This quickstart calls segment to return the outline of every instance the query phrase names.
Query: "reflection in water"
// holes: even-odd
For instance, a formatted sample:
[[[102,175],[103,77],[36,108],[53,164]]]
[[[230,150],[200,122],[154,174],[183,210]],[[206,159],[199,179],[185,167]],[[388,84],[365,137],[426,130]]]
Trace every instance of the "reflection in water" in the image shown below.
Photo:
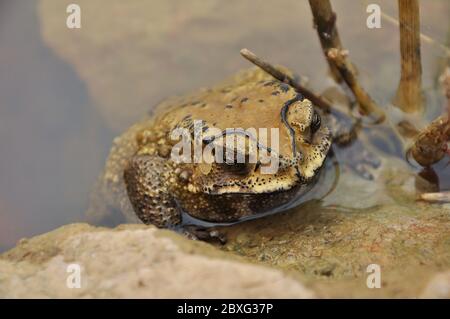
[[[66,223],[82,220],[84,208],[87,204],[87,194],[101,167],[112,139],[112,132],[102,126],[95,108],[91,106],[86,88],[69,65],[63,62],[42,42],[39,32],[39,24],[36,14],[35,1],[5,1],[0,4],[0,97],[0,251],[12,246],[19,238],[46,231]]]

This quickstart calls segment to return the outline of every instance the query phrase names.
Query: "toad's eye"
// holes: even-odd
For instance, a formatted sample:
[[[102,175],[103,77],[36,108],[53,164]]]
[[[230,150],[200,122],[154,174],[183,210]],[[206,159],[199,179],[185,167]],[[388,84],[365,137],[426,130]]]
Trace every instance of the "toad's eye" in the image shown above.
[[[238,163],[228,164],[224,163],[225,166],[228,172],[238,175],[246,175],[248,174],[250,170],[250,166],[246,163]]]
[[[242,157],[242,154],[237,154],[239,153],[235,152],[232,159],[228,158],[228,160],[224,155],[224,160],[222,164],[221,163],[222,166],[226,171],[235,175],[247,175],[253,169],[255,164],[250,163],[248,155],[246,155]],[[240,157],[239,161],[238,157]]]
[[[316,112],[314,112],[313,118],[312,118],[310,126],[311,132],[313,134],[320,128],[321,124],[321,119],[320,115]]]

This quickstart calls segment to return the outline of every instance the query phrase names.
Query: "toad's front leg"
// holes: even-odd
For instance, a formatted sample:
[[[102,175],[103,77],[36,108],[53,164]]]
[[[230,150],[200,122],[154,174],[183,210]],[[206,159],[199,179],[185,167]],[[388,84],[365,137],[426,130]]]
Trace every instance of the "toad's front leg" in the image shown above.
[[[124,172],[124,178],[129,199],[135,212],[141,221],[147,224],[152,224],[160,228],[170,228],[175,229],[188,238],[198,240],[226,242],[225,236],[216,229],[193,225],[182,225],[182,210],[177,204],[173,190],[170,186],[170,182],[176,180],[173,175],[173,168],[166,159],[152,155],[136,155],[131,159]]]
[[[171,176],[171,168],[166,159],[152,155],[136,155],[130,161],[124,171],[124,178],[129,199],[137,216],[146,224],[152,224],[160,228],[169,228],[181,224],[181,213],[170,190],[168,182]]]

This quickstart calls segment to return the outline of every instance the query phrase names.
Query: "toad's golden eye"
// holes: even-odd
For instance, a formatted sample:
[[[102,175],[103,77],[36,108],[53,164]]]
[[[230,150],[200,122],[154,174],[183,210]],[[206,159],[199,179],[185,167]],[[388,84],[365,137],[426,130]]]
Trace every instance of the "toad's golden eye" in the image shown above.
[[[231,164],[223,163],[223,165],[228,172],[238,175],[247,175],[251,170],[251,165],[248,163],[238,163],[236,162]]]
[[[314,112],[313,118],[312,118],[310,126],[311,132],[313,135],[321,126],[321,119],[320,115],[316,112]]]
[[[246,175],[248,174],[254,169],[255,165],[254,163],[250,163],[250,158],[248,155],[244,155],[237,153],[239,152],[234,152],[234,153],[232,158],[226,158],[226,153],[224,150],[224,159],[222,164],[221,165],[224,170],[230,173],[237,175]]]

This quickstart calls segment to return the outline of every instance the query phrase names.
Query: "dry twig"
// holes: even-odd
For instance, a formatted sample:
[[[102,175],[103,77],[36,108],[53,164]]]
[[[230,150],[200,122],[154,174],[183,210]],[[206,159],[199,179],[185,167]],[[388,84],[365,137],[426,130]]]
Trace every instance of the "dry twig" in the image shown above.
[[[432,37],[428,35],[421,32],[420,33],[420,38],[422,42],[433,46],[441,50],[446,57],[450,57],[450,48],[444,44],[438,41]],[[395,18],[382,11],[381,14],[382,18],[386,21],[398,27],[400,26],[400,22]]]
[[[314,18],[314,22],[317,27],[319,38],[326,58],[330,66],[331,71],[335,79],[344,81],[352,91],[359,105],[359,110],[361,114],[371,116],[375,122],[382,122],[385,117],[384,111],[377,105],[374,102],[367,93],[357,81],[356,73],[354,68],[347,58],[347,51],[343,49],[336,26],[336,15],[333,11],[329,0],[309,0],[310,5]]]
[[[442,81],[444,89],[444,93],[446,97],[447,101],[447,112],[449,120],[450,118],[450,67],[447,67],[443,75],[443,77]]]
[[[394,104],[404,111],[409,113],[419,111],[422,107],[421,80],[422,71],[421,62],[420,39],[420,17],[418,0],[398,0],[399,9],[400,31],[401,70],[401,77]]]
[[[320,43],[322,48],[324,52],[328,51],[331,48],[335,48],[341,50],[343,49],[338,32],[336,26],[336,14],[332,10],[331,5],[329,1],[313,0],[309,0],[312,12],[314,16],[314,24],[319,36]],[[339,71],[336,67],[333,61],[326,56],[330,69],[332,75],[335,80],[339,83],[343,81],[342,77]]]
[[[278,80],[287,84],[288,84],[312,102],[313,104],[327,112],[331,111],[331,105],[326,101],[311,91],[302,86],[291,76],[282,71],[271,64],[255,55],[254,53],[249,50],[244,48],[240,52],[242,56],[252,63],[259,67],[266,72]]]
[[[424,193],[419,195],[417,199],[425,201],[430,202],[449,203],[450,203],[450,191],[446,191],[448,192],[430,193]]]
[[[327,57],[334,62],[335,65],[342,75],[345,81],[348,86],[352,91],[355,97],[358,102],[360,108],[360,112],[364,115],[371,116],[376,123],[382,122],[385,118],[385,114],[383,110],[377,105],[375,103],[368,94],[362,87],[357,80],[356,73],[354,70],[354,68],[347,58],[347,52],[342,50],[334,49],[330,49],[327,53]]]

